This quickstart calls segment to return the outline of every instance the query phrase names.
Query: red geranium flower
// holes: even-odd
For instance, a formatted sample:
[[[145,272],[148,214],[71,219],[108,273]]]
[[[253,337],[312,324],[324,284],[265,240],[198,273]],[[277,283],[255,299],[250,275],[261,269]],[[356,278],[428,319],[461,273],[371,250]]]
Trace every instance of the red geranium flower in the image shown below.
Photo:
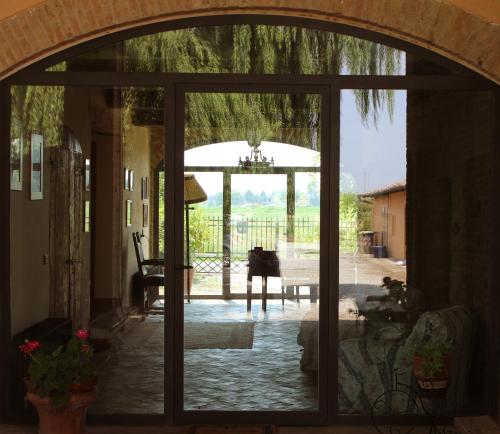
[[[81,340],[86,340],[89,338],[89,334],[88,330],[82,329],[81,329],[76,332],[76,337]]]
[[[26,340],[24,344],[20,345],[19,347],[22,352],[27,355],[31,354],[35,351],[39,349],[41,346],[40,342],[35,340],[32,341]]]

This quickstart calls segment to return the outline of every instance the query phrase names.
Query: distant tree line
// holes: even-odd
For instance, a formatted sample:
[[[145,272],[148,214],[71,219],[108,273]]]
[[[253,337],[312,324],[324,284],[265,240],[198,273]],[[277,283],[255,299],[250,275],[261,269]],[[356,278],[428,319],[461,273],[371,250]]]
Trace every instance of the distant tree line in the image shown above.
[[[244,192],[236,191],[231,191],[231,202],[232,206],[251,205],[263,205],[286,206],[287,194],[284,190],[279,191],[279,190],[268,193],[262,191],[259,193],[248,190]],[[296,192],[296,202],[297,206],[320,206],[320,196],[318,188],[309,188],[307,192]],[[219,192],[209,196],[206,202],[203,203],[202,206],[213,207],[223,207],[223,192]]]

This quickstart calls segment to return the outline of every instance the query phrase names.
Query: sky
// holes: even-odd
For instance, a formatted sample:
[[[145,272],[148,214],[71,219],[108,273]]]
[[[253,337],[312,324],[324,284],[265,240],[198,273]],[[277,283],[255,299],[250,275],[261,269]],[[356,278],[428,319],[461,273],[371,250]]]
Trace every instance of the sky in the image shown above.
[[[380,188],[395,182],[404,181],[406,177],[406,90],[394,90],[394,116],[392,122],[386,109],[382,112],[376,128],[371,118],[367,126],[363,125],[361,118],[355,106],[354,92],[345,89],[341,94],[341,142],[340,155],[341,171],[344,175],[342,180],[348,180],[340,185],[345,185],[343,190],[361,193]]]
[[[341,144],[340,155],[341,177],[341,191],[360,193],[380,188],[395,182],[403,181],[406,176],[406,91],[394,91],[394,116],[391,122],[386,108],[381,112],[377,126],[370,117],[367,125],[363,124],[361,117],[355,105],[354,93],[350,90],[343,90],[341,96]],[[246,142],[239,141],[205,146],[185,151],[185,165],[213,166],[236,166],[239,157],[245,158],[250,150]],[[317,152],[300,147],[263,141],[260,147],[263,155],[275,159],[275,166],[313,166],[319,164],[320,156]],[[232,175],[232,190],[243,192],[250,190],[259,194],[262,190],[267,193],[286,189],[286,179],[284,175]],[[205,173],[197,172],[196,177],[209,196],[222,190],[222,173]],[[305,174],[296,174],[296,191],[306,191],[311,175]]]

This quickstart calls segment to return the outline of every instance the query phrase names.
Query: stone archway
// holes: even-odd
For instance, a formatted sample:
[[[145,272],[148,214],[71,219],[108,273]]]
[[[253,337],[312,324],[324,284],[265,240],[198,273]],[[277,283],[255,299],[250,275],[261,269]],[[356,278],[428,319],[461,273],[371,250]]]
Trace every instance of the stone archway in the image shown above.
[[[90,0],[83,2],[72,0],[24,0],[18,10],[5,11],[3,15],[14,14],[0,21],[0,34],[4,42],[0,50],[0,78],[4,78],[34,62],[54,53],[79,43],[121,30],[155,22],[202,16],[237,14],[257,14],[301,17],[345,24],[382,33],[431,50],[460,63],[500,84],[500,55],[498,49],[500,45],[500,29],[494,18],[495,12],[491,13],[492,19],[487,19],[459,7],[456,0],[446,2],[438,0],[385,0],[381,1],[359,0],[195,0],[181,2],[165,0],[123,0],[119,2],[111,0]]]

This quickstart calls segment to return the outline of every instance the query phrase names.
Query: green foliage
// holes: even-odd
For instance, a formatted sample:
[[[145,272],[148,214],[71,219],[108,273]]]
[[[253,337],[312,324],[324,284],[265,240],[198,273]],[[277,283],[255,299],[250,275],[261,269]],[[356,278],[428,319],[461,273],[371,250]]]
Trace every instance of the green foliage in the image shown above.
[[[135,71],[202,73],[308,74],[335,74],[346,73],[363,75],[394,74],[399,73],[401,52],[386,46],[354,37],[318,30],[286,26],[253,25],[199,27],[163,32],[127,40],[124,45],[124,71]],[[294,144],[317,150],[320,145],[320,99],[317,95],[206,93],[192,93],[187,95],[186,114],[186,143],[188,148],[230,140],[249,140],[255,144],[263,139]],[[364,121],[368,120],[370,113],[376,124],[381,110],[387,108],[392,117],[393,92],[389,90],[355,90],[357,107]],[[129,102],[138,107],[162,107],[161,102],[152,95],[157,93],[134,89]]]
[[[369,231],[373,229],[372,220],[372,216],[373,200],[365,198],[359,198],[358,206],[357,219],[358,224],[357,227],[358,233],[362,231]]]
[[[358,231],[359,233],[358,222],[359,198],[355,193],[340,193],[339,208],[339,249],[344,252],[354,253],[357,247]]]
[[[47,354],[42,351],[38,351],[30,355],[32,359],[28,369],[28,384],[41,398],[50,397],[55,407],[66,405],[69,401],[70,393],[72,384],[83,384],[95,380],[96,374],[94,366],[92,362],[93,350],[88,343],[77,338],[73,337],[65,346],[61,345],[56,350],[49,354]]]
[[[203,209],[199,207],[195,207],[189,214],[189,241],[190,251],[193,253],[202,251],[203,246],[209,243],[211,239],[214,235],[208,220],[204,217],[204,213]]]
[[[451,340],[428,337],[415,345],[413,348],[413,355],[423,358],[421,367],[423,375],[427,378],[434,378],[442,372],[445,367],[446,356],[447,356],[452,348],[453,344]]]
[[[384,283],[380,286],[389,290],[388,299],[397,303],[404,305],[406,304],[406,295],[407,285],[402,281],[395,279],[391,279],[388,275],[382,279]]]
[[[24,144],[24,153],[29,155],[30,133],[39,133],[43,135],[44,139],[44,147],[58,146],[61,144],[64,107],[64,86],[13,86],[11,90],[11,105],[12,109],[11,118],[11,139],[20,138]]]

